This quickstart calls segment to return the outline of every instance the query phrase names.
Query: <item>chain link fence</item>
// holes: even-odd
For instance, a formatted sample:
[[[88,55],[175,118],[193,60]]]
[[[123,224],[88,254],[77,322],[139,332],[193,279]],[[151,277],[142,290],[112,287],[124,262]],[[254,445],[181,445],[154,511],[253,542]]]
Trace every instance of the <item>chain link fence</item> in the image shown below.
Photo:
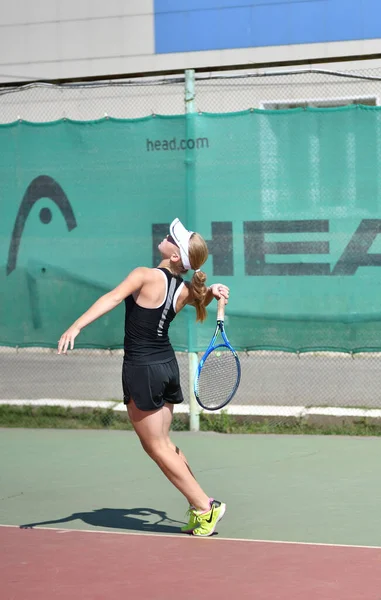
[[[381,67],[363,70],[339,71],[324,69],[306,69],[248,73],[202,74],[195,76],[195,109],[200,112],[233,112],[251,109],[283,109],[308,106],[325,107],[345,106],[349,104],[381,105]],[[142,118],[154,114],[172,115],[185,113],[184,96],[185,76],[161,78],[146,78],[88,83],[77,83],[57,85],[40,83],[24,85],[20,87],[0,87],[0,123],[10,123],[20,119],[35,122],[53,121],[64,118],[75,120],[97,120],[107,116],[124,119]]]
[[[297,424],[341,427],[347,423],[377,425],[381,418],[381,395],[379,383],[381,372],[380,356],[376,353],[294,353],[257,351],[241,353],[242,383],[233,401],[222,414],[197,415],[200,428],[221,431],[255,431],[258,424],[268,429]],[[27,348],[0,348],[0,423],[18,426],[75,426],[108,427],[129,427],[123,403],[121,379],[122,351],[75,350],[67,357],[57,356],[55,349]],[[234,112],[251,108],[275,110],[309,106],[322,107],[355,104],[379,105],[381,101],[381,67],[375,69],[343,71],[309,69],[247,73],[206,74],[196,76],[194,102],[198,112]],[[0,87],[0,122],[9,123],[20,119],[35,122],[53,121],[64,118],[83,121],[101,119],[107,116],[126,119],[139,118],[154,114],[180,114],[184,112],[185,76],[61,85],[30,84],[15,88]],[[188,429],[192,381],[190,376],[188,353],[177,353],[185,402],[175,410],[174,429]]]
[[[378,422],[381,418],[381,393],[379,383],[381,376],[381,361],[378,353],[301,353],[253,351],[239,354],[242,370],[242,378],[240,387],[232,402],[223,413],[225,421],[221,422],[221,413],[201,414],[200,428],[231,430],[251,430],[258,426],[285,427],[299,423],[315,425],[341,425],[353,422]],[[122,350],[75,350],[66,356],[58,356],[55,349],[29,348],[0,348],[0,407],[11,406],[18,410],[22,407],[50,407],[49,415],[60,417],[66,413],[82,413],[97,408],[107,413],[110,423],[117,419],[125,422],[127,416],[122,396],[121,373],[123,354]],[[175,429],[189,429],[190,383],[188,353],[177,353],[185,402],[175,409]],[[26,414],[33,417],[29,409]]]
[[[337,71],[312,69],[302,70],[277,71],[242,75],[238,74],[204,77],[196,80],[196,102],[197,110],[203,112],[233,112],[252,108],[277,110],[309,106],[318,107],[336,107],[354,104],[377,105],[381,103],[381,67],[362,71]]]
[[[54,85],[48,84],[31,84],[16,88],[0,88],[0,120],[3,124],[21,120],[35,122],[48,122],[66,118],[73,120],[85,121],[102,119],[106,116],[123,119],[135,119],[157,114],[171,115],[184,113],[184,88],[185,76],[172,79],[160,79],[119,81],[75,84]]]

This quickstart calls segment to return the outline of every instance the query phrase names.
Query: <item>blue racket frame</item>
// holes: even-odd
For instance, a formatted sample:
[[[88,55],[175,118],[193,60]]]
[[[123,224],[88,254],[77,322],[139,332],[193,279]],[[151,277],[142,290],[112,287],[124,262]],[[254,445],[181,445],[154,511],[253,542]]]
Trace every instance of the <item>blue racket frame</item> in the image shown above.
[[[194,394],[199,405],[206,410],[213,411],[219,410],[226,406],[231,401],[238,389],[241,378],[241,367],[238,355],[226,336],[224,328],[224,318],[220,319],[217,319],[216,329],[209,345],[199,362],[195,376],[194,383]],[[226,400],[216,407],[209,407],[204,405],[198,394],[198,381],[204,364],[209,355],[219,348],[228,348],[232,353],[236,361],[237,371],[237,380],[235,386]],[[224,342],[219,344],[215,345],[216,340],[219,333],[220,333]]]

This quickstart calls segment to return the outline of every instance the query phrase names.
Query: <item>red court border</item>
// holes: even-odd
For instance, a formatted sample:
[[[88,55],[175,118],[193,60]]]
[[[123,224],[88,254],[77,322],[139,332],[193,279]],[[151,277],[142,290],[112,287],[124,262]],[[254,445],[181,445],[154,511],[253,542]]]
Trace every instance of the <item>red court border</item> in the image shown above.
[[[218,538],[196,539],[191,536],[177,536],[98,531],[40,528],[25,530],[15,526],[0,526],[0,564],[1,598],[5,600],[110,600],[126,598],[133,600],[221,600],[225,599],[296,600],[381,600],[381,547],[349,546]]]

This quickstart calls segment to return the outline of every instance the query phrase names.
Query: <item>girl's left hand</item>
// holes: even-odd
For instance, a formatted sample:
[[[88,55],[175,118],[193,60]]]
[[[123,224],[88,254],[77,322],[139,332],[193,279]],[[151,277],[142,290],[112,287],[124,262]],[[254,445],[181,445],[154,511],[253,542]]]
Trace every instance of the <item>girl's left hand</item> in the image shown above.
[[[225,298],[225,304],[227,304],[229,297],[229,289],[226,285],[219,283],[215,283],[217,284],[213,284],[210,288],[213,295],[217,300],[221,298]]]

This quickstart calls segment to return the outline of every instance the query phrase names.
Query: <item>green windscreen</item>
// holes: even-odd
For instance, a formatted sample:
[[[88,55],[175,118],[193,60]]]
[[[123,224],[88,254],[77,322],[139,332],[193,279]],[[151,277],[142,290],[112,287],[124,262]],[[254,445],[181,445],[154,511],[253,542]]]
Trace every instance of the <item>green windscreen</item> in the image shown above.
[[[226,331],[236,349],[262,348],[296,350],[327,349],[351,351],[381,349],[381,207],[380,188],[381,146],[381,110],[376,107],[353,106],[345,108],[185,115],[128,120],[105,119],[91,122],[60,121],[44,124],[21,122],[0,126],[0,346],[55,346],[62,332],[102,294],[112,289],[137,265],[155,266],[160,260],[157,247],[175,216],[204,236],[211,252],[205,267],[209,282],[223,281],[231,288],[231,299],[227,308]],[[171,340],[176,350],[203,351],[215,326],[216,304],[211,304],[207,323],[195,325],[194,309],[186,308],[171,326]],[[123,305],[86,328],[77,339],[78,347],[117,348],[123,345]]]

